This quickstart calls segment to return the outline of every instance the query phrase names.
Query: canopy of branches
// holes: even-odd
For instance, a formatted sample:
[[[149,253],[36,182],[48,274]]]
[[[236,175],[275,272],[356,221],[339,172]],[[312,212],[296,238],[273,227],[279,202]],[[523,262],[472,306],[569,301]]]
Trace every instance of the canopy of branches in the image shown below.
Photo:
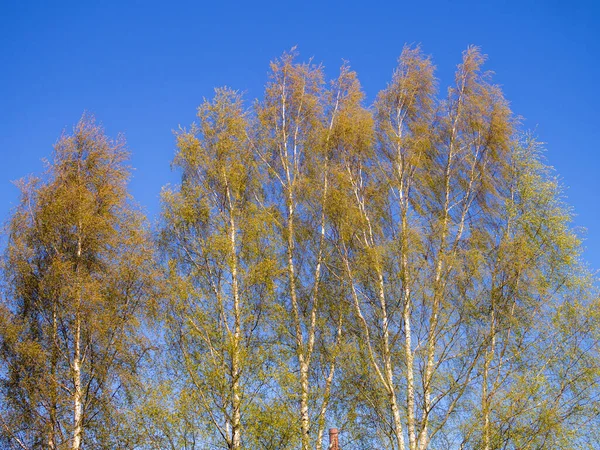
[[[540,145],[520,125],[490,74],[482,69],[485,58],[475,46],[466,49],[450,89],[439,91],[432,60],[418,48],[405,47],[389,83],[369,106],[357,76],[346,63],[330,82],[321,66],[298,62],[294,49],[273,62],[263,98],[248,106],[239,92],[222,87],[198,108],[198,122],[177,132],[174,167],[181,175],[180,184],[163,188],[161,222],[153,234],[127,193],[129,169],[123,140],[110,140],[92,118],[84,116],[71,134],[61,137],[43,177],[21,181],[22,197],[7,226],[8,242],[2,265],[4,285],[0,314],[0,445],[7,449],[324,449],[328,426],[340,428],[339,443],[343,449],[483,449],[598,448],[598,302],[593,278],[580,259],[580,243],[554,173],[544,162]]]

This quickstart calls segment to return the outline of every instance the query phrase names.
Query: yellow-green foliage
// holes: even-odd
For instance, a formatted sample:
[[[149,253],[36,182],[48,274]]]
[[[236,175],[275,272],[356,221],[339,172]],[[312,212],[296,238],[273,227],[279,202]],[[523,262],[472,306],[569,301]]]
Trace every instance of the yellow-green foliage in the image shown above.
[[[540,144],[523,132],[501,90],[484,69],[486,58],[475,46],[465,50],[450,88],[439,90],[432,59],[418,47],[405,47],[388,84],[369,106],[357,75],[346,62],[331,82],[320,64],[298,62],[295,49],[272,62],[263,97],[249,107],[240,92],[223,87],[198,107],[196,123],[176,131],[173,167],[181,176],[180,183],[163,188],[161,219],[155,242],[150,242],[144,220],[131,204],[126,188],[129,173],[123,140],[110,141],[92,120],[84,117],[72,134],[60,138],[45,176],[21,180],[22,199],[11,218],[3,270],[6,289],[0,309],[0,434],[9,448],[66,448],[74,442],[77,380],[85,385],[83,448],[191,449],[195,448],[323,450],[328,427],[341,427],[342,448],[370,450],[596,448],[600,375],[598,371],[599,315],[596,281],[581,261],[581,243],[555,174],[544,162]],[[152,247],[158,246],[164,277],[156,278]],[[141,334],[152,337],[152,352]]]
[[[29,449],[41,442],[63,449],[69,444],[74,428],[76,380],[73,369],[76,360],[80,368],[82,415],[95,420],[84,420],[82,424],[88,446],[107,445],[108,435],[113,443],[128,437],[109,430],[127,408],[126,392],[144,349],[144,342],[139,333],[140,314],[151,307],[152,292],[156,289],[152,266],[152,248],[143,218],[131,204],[126,189],[129,172],[126,166],[127,153],[123,140],[110,141],[92,118],[84,116],[70,135],[64,134],[56,145],[53,157],[43,177],[21,182],[22,197],[9,223],[9,239],[3,266],[7,298],[0,332],[2,365],[3,424],[9,442],[18,440]]]

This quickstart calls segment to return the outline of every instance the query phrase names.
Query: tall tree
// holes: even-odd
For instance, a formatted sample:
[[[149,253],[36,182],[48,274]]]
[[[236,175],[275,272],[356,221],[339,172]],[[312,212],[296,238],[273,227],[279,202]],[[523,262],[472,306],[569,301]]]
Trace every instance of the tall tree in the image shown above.
[[[248,122],[241,96],[230,89],[217,89],[214,101],[204,101],[198,111],[199,124],[177,134],[178,151],[174,163],[182,172],[182,180],[177,190],[165,190],[163,194],[163,220],[162,242],[169,269],[170,303],[165,321],[170,342],[174,349],[171,353],[180,384],[178,390],[190,421],[200,428],[207,427],[215,431],[216,441],[226,448],[237,450],[248,445],[243,430],[250,420],[249,409],[255,406],[251,403],[262,393],[267,347],[264,332],[264,317],[272,296],[273,284],[270,273],[274,265],[267,238],[269,216],[257,206],[262,194],[248,132]]]
[[[327,414],[336,370],[337,358],[342,341],[343,305],[339,300],[343,293],[333,251],[334,234],[328,211],[335,200],[332,184],[333,169],[344,145],[351,145],[349,136],[357,137],[352,128],[357,122],[352,120],[361,106],[363,96],[356,74],[343,64],[339,77],[326,86],[322,67],[294,62],[295,50],[271,64],[271,80],[267,85],[264,100],[257,105],[256,141],[255,148],[265,182],[265,207],[275,215],[273,237],[280,269],[276,278],[279,314],[272,318],[283,344],[281,355],[282,372],[292,371],[297,374],[296,383],[290,383],[283,377],[281,387],[299,407],[299,427],[302,449],[322,448]]]
[[[309,64],[293,64],[294,54],[284,54],[281,59],[271,64],[271,81],[267,86],[264,101],[258,107],[260,142],[259,154],[266,167],[269,199],[277,214],[278,222],[275,228],[281,270],[285,277],[280,284],[280,297],[284,309],[280,318],[284,340],[288,332],[292,340],[290,347],[294,353],[290,360],[283,362],[295,366],[299,384],[290,387],[292,396],[297,396],[302,450],[310,448],[310,436],[311,420],[309,408],[311,391],[309,382],[311,363],[315,347],[316,323],[323,251],[319,252],[316,258],[303,259],[303,265],[299,260],[302,251],[313,237],[312,230],[302,227],[313,218],[303,196],[307,187],[314,192],[319,190],[308,182],[309,164],[314,161],[322,142],[323,113],[321,101],[323,77],[322,69]]]
[[[110,140],[91,117],[84,116],[70,135],[63,135],[55,146],[53,158],[43,178],[21,181],[22,198],[9,223],[9,239],[3,266],[6,287],[1,330],[3,408],[1,414],[3,437],[9,448],[80,449],[86,447],[111,448],[129,445],[119,431],[126,400],[126,388],[146,347],[138,331],[140,324],[139,312],[152,296],[152,249],[143,218],[132,204],[126,189],[129,173],[124,139]]]

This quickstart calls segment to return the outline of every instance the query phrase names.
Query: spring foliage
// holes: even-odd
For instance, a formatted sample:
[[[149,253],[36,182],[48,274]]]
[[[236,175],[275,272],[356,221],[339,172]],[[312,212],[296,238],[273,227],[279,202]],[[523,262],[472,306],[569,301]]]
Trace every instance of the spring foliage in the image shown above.
[[[339,426],[341,448],[414,450],[458,448],[473,449],[595,448],[598,388],[598,315],[594,281],[580,259],[580,243],[555,175],[544,162],[541,145],[521,129],[501,91],[483,69],[485,58],[475,46],[465,50],[451,87],[440,95],[433,62],[417,48],[404,48],[390,82],[368,106],[356,74],[344,63],[337,78],[327,82],[323,67],[298,61],[294,50],[273,62],[263,98],[249,108],[239,92],[223,87],[198,108],[198,122],[177,131],[174,167],[181,175],[181,183],[163,189],[160,228],[152,240],[126,193],[127,167],[123,141],[110,141],[88,117],[59,141],[45,177],[22,182],[22,201],[10,219],[3,269],[5,282],[1,335],[1,434],[7,448],[323,449],[327,426]],[[153,262],[154,247],[161,254],[160,277]]]

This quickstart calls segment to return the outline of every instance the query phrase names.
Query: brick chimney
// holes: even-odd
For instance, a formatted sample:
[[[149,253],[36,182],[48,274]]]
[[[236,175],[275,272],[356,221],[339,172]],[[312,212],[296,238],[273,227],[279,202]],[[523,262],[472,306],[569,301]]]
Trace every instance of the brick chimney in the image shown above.
[[[337,428],[333,428],[329,429],[329,445],[328,450],[341,450],[339,444],[338,437],[338,433],[339,433]]]

